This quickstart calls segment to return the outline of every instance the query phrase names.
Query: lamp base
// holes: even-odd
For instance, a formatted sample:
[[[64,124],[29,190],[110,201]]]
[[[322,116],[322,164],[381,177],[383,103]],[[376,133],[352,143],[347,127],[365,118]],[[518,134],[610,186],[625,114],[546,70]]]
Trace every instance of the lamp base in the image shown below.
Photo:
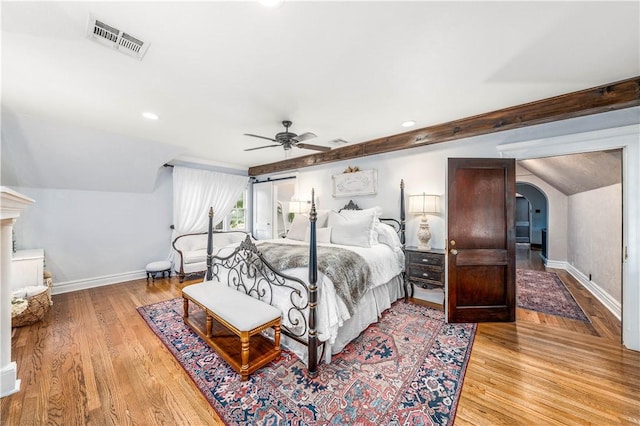
[[[424,245],[422,244],[418,244],[417,249],[419,250],[423,250],[428,251],[432,249],[431,245],[429,244]]]
[[[430,240],[431,236],[430,227],[427,221],[426,217],[423,217],[421,221],[419,229],[417,233],[418,245],[418,249],[423,250],[431,250]]]

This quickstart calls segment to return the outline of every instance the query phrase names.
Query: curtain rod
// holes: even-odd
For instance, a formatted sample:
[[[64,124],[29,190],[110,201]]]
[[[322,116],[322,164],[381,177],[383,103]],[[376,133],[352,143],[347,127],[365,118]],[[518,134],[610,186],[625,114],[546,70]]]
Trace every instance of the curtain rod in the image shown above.
[[[283,180],[296,179],[296,176],[288,176],[290,177],[272,178],[268,178],[265,180],[263,180],[261,181],[254,177],[250,177],[254,184],[258,183],[273,182]]]
[[[179,164],[175,164],[167,163],[163,164],[163,167],[175,168],[176,166],[185,168],[201,170],[241,176],[247,176],[246,171],[220,166],[210,165],[206,164],[185,162],[183,165],[181,161]]]

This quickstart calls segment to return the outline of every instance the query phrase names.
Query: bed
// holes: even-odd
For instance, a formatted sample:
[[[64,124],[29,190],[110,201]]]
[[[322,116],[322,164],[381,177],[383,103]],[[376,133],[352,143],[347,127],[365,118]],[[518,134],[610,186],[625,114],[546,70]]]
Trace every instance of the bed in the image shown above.
[[[255,241],[249,236],[239,245],[220,248],[214,256],[211,243],[208,248],[206,281],[225,284],[282,310],[282,345],[293,352],[305,362],[312,377],[317,374],[318,360],[331,361],[331,355],[338,353],[372,323],[376,322],[384,311],[394,302],[407,295],[404,277],[404,183],[400,184],[400,220],[380,218],[380,209],[360,209],[352,201],[338,212],[317,210],[313,201],[308,219],[294,219],[286,239]],[[210,224],[209,241],[213,232]]]

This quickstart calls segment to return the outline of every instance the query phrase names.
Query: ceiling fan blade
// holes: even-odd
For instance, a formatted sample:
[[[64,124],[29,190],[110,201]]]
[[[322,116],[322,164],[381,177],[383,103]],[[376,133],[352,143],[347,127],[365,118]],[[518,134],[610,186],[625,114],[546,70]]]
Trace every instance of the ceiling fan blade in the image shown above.
[[[331,150],[331,148],[317,145],[314,145],[301,143],[295,145],[296,147],[306,149],[321,151],[327,151]]]
[[[251,151],[265,148],[274,147],[281,147],[281,145],[266,145],[268,146],[264,146],[253,148],[246,149],[243,151]]]
[[[269,140],[275,142],[276,142],[276,140],[272,138],[253,134],[246,134],[246,133],[243,135],[259,138]]]
[[[293,138],[295,140],[299,142],[300,142],[314,138],[315,138],[318,136],[313,133],[309,132],[306,132]]]

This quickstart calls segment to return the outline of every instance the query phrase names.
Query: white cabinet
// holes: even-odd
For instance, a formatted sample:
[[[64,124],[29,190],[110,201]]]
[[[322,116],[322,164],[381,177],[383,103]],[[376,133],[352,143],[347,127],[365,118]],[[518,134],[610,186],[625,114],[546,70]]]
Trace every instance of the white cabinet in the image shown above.
[[[31,249],[29,250],[18,250],[13,254],[12,263],[12,289],[16,289],[28,286],[39,285],[43,285],[44,259],[44,249]]]

